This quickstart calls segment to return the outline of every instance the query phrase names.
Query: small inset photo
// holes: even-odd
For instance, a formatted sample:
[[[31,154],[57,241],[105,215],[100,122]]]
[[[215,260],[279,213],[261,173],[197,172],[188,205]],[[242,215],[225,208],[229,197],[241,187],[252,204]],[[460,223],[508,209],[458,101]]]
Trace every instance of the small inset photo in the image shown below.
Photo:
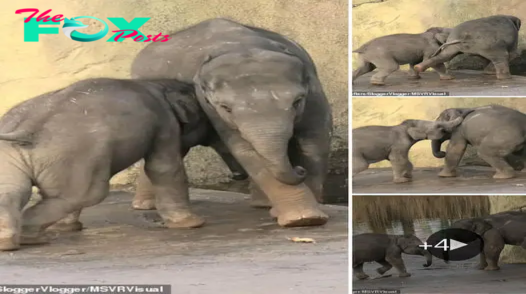
[[[526,204],[526,196],[353,196],[352,217],[353,230],[352,243],[352,283],[353,293],[427,293],[524,293],[524,278],[526,274]]]
[[[506,1],[506,6],[500,1],[487,1],[471,0],[459,1],[445,0],[439,1],[417,0],[395,1],[361,1],[353,1],[352,17],[352,76],[354,96],[520,96],[526,89],[526,34],[521,22],[526,21],[526,2],[519,0]]]
[[[526,157],[526,98],[446,98],[428,97],[424,98],[353,98],[352,147],[352,181],[354,194],[420,194],[424,193],[449,194],[461,193],[478,194],[524,194],[526,190],[526,174],[523,170]]]

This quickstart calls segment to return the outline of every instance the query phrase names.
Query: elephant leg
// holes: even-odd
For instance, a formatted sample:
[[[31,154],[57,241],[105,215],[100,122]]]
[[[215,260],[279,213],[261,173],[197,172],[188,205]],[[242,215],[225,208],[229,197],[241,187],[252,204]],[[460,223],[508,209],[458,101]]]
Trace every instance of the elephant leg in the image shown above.
[[[255,208],[270,208],[273,206],[272,205],[269,199],[265,194],[257,185],[253,180],[250,180],[249,185],[249,189],[251,197],[251,200],[250,205]]]
[[[484,160],[494,168],[497,170],[493,177],[495,179],[505,179],[514,178],[516,175],[513,167],[501,156],[496,154],[488,148],[480,147],[477,153],[480,158]]]
[[[366,61],[361,57],[359,57],[358,60],[358,67],[357,69],[353,71],[352,78],[352,80],[353,84],[355,80],[359,77],[374,70],[375,69],[375,65],[367,61]]]
[[[433,69],[438,73],[441,80],[450,80],[454,79],[454,77],[448,73],[448,71],[444,63],[440,63],[430,67]]]
[[[22,217],[22,209],[28,202],[31,196],[32,190],[31,180],[21,170],[10,168],[5,162],[0,164],[0,181],[1,185],[0,196],[0,251],[8,251],[20,249],[20,240]]]
[[[509,62],[510,58],[509,54],[506,49],[501,51],[491,52],[483,52],[479,54],[485,58],[489,59],[495,68],[497,79],[501,80],[506,79],[511,79],[511,74],[509,68]]]
[[[305,180],[305,183],[312,192],[319,203],[323,203],[323,187],[328,171],[328,165],[331,141],[330,134],[322,129],[317,132],[313,132],[309,134],[302,132],[298,133],[290,142],[288,150],[289,150],[289,157],[293,165],[303,166],[307,171],[307,176]]]
[[[188,181],[181,152],[179,137],[173,133],[168,136],[158,136],[153,144],[151,153],[145,156],[144,172],[153,185],[153,190],[155,197],[155,206],[159,214],[162,218],[166,227],[171,228],[195,228],[200,227],[205,223],[204,219],[192,212],[190,208]]]
[[[132,208],[136,210],[151,210],[155,209],[155,195],[153,186],[151,182],[146,174],[144,170],[144,162],[140,162],[139,173],[137,179],[136,191],[134,197],[132,201]]]
[[[500,257],[500,255],[505,246],[505,243],[502,237],[498,231],[493,229],[486,232],[483,237],[484,239],[484,247],[483,249],[487,264],[487,266],[483,269],[487,271],[493,271],[501,269],[498,264]]]
[[[486,260],[486,256],[483,251],[479,255],[479,264],[475,267],[480,270],[484,270],[488,265],[487,261]]]
[[[433,57],[424,60],[420,63],[416,65],[414,67],[417,72],[423,72],[429,68],[430,67],[435,66],[438,64],[442,64],[449,61],[454,58],[454,57],[460,53],[458,46],[453,45],[451,46],[445,47],[440,53]]]
[[[408,77],[408,79],[412,80],[416,80],[421,78],[419,74],[419,72],[417,72],[414,70],[414,66],[417,64],[409,64]]]
[[[364,273],[363,268],[363,264],[365,263],[360,263],[356,265],[353,265],[353,269],[355,277],[359,279],[360,280],[364,280],[369,278],[369,276],[368,275]]]
[[[388,158],[391,163],[393,170],[393,183],[403,183],[411,181],[412,176],[412,172],[413,166],[409,160],[407,155],[403,152],[399,152],[392,150]]]
[[[370,83],[374,85],[385,85],[385,79],[391,74],[399,69],[399,64],[393,59],[388,59],[386,58],[376,63],[377,68],[378,72],[374,74],[371,78]]]
[[[82,162],[76,161],[75,163],[67,162],[51,167],[37,179],[37,184],[43,198],[40,202],[24,211],[23,216],[23,220],[21,244],[43,244],[49,242],[43,231],[58,221],[73,214],[73,220],[79,219],[75,212],[80,212],[82,208],[95,205],[103,201],[107,196],[109,192],[109,188],[110,170],[106,159],[101,156],[101,160],[93,162],[86,160]],[[64,176],[58,178],[48,175],[57,175],[60,174]],[[67,174],[63,170],[70,170]]]
[[[353,153],[352,160],[352,174],[353,176],[359,173],[368,169],[369,165],[369,164],[362,156]]]
[[[401,255],[397,256],[386,256],[386,261],[396,269],[399,273],[399,277],[409,277],[412,275],[411,274],[407,272],[405,265],[402,258],[401,259]]]
[[[467,147],[467,141],[458,133],[454,133],[450,141],[446,150],[445,164],[438,176],[441,177],[457,177],[457,168],[464,153]]]
[[[384,259],[383,260],[375,261],[381,265],[383,266],[375,270],[381,275],[383,275],[393,267],[391,264]]]
[[[80,215],[82,210],[79,210],[69,214],[64,218],[55,223],[49,227],[46,229],[50,231],[63,232],[67,232],[80,231],[83,229],[83,225],[79,220]]]

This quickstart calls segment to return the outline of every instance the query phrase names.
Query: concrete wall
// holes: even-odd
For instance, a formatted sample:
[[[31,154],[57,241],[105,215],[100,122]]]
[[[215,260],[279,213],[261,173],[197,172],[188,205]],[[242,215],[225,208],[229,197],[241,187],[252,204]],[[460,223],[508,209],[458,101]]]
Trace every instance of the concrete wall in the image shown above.
[[[513,108],[526,113],[526,100],[523,98],[458,98],[436,97],[417,97],[401,98],[390,97],[386,98],[352,98],[352,105],[353,112],[352,123],[352,129],[368,125],[393,125],[400,124],[403,120],[412,119],[435,120],[444,109],[456,107],[474,107],[492,104],[497,104]],[[425,140],[417,143],[410,149],[410,159],[415,166],[420,167],[437,167],[443,165],[443,159],[434,158],[431,152],[431,141]],[[476,156],[474,149],[469,145],[461,164],[478,165],[488,165]],[[389,162],[385,161],[371,165],[371,167],[390,167]],[[448,143],[444,143],[442,149],[444,151]]]
[[[311,1],[295,0],[171,0],[151,0],[147,1],[131,0],[77,0],[73,1],[59,0],[40,1],[36,0],[5,1],[0,16],[0,23],[4,36],[0,52],[0,114],[4,112],[18,102],[67,85],[78,80],[93,77],[129,78],[130,63],[136,54],[147,43],[138,43],[128,40],[121,43],[105,41],[111,34],[101,40],[87,43],[73,41],[62,35],[41,35],[39,43],[24,43],[23,38],[23,18],[29,14],[15,15],[15,10],[24,8],[53,9],[50,15],[61,14],[70,17],[89,15],[106,20],[107,17],[123,17],[129,20],[135,17],[152,17],[141,29],[144,34],[170,33],[212,17],[227,17],[250,25],[259,26],[282,33],[298,41],[310,52],[318,67],[321,79],[334,110],[335,126],[334,151],[342,157],[334,159],[332,169],[340,172],[347,169],[347,92],[347,75],[348,5],[346,0],[315,0]],[[191,183],[195,186],[243,190],[245,183],[224,183],[227,179],[225,175],[226,168],[214,153],[204,148],[195,148],[186,160]],[[116,185],[125,185],[134,182],[136,173],[131,169],[116,176],[111,182]],[[98,32],[100,27],[86,28],[85,33]],[[110,31],[118,29],[109,20]]]
[[[522,19],[523,23],[526,23],[526,2],[522,0],[509,0],[505,1],[499,0],[413,0],[353,0],[353,31],[352,38],[354,50],[371,39],[385,35],[399,33],[420,33],[433,26],[451,27],[468,20],[498,14],[507,14],[514,15]],[[526,74],[526,31],[523,27],[520,33],[519,49],[522,51],[521,58],[512,61],[511,71],[515,74]],[[476,57],[468,57],[460,55],[450,62],[450,68],[480,69],[488,62]],[[353,69],[357,63],[353,61]]]

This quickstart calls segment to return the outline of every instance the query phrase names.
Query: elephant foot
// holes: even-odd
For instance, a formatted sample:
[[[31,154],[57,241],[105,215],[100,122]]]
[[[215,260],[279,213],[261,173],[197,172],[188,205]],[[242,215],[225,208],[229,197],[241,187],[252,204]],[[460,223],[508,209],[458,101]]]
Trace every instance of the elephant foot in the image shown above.
[[[504,80],[511,79],[512,77],[512,75],[508,73],[506,74],[497,74],[497,79],[500,80]]]
[[[280,226],[285,227],[295,227],[316,226],[320,226],[326,224],[329,218],[327,214],[326,214],[318,208],[314,206],[313,208],[308,208],[289,210],[285,212],[282,212],[273,208],[272,208],[271,213],[277,214],[277,221]]]
[[[492,71],[484,70],[483,73],[485,75],[496,75],[496,71]]]
[[[0,241],[0,251],[11,251],[18,250],[20,247],[20,242],[14,237],[9,237],[7,238],[1,238]]]
[[[516,175],[514,173],[506,172],[497,172],[493,177],[493,179],[507,179],[514,178]]]
[[[484,270],[487,265],[482,264],[478,264],[475,268],[478,270]]]
[[[197,228],[202,226],[205,224],[205,220],[199,216],[195,214],[190,213],[189,215],[188,213],[183,217],[175,219],[170,219],[164,220],[164,226],[168,228],[176,228],[174,229],[183,228]]]
[[[360,274],[356,274],[356,278],[358,278],[360,280],[365,280],[369,278],[369,276],[367,274],[363,273],[358,273]]]
[[[404,273],[400,273],[399,276],[400,278],[411,277],[411,274],[406,272]]]
[[[136,195],[134,198],[134,200],[132,202],[132,208],[135,210],[155,210],[155,199],[153,198],[150,199],[149,196],[147,199],[143,199],[147,197],[145,197]]]
[[[409,75],[408,78],[410,80],[418,80],[422,78],[418,75]]]
[[[83,225],[81,222],[77,221],[76,222],[70,223],[66,223],[58,222],[54,224],[47,228],[47,230],[51,231],[60,232],[71,232],[80,231],[83,229]]]
[[[500,267],[498,266],[489,266],[489,265],[485,267],[484,270],[487,271],[495,271],[500,270]]]
[[[395,183],[403,183],[410,182],[412,179],[408,177],[402,177],[398,178],[394,178],[393,181]]]
[[[271,216],[272,217],[276,219],[278,218],[279,214],[278,210],[274,207],[272,207],[269,212]]]
[[[441,77],[440,75],[440,80],[454,80],[455,78],[454,76],[450,75],[442,75]]]
[[[385,82],[383,81],[370,81],[370,84],[373,85],[380,86],[384,86],[385,84]]]
[[[440,177],[457,177],[457,172],[455,171],[441,170],[441,172],[437,175]]]

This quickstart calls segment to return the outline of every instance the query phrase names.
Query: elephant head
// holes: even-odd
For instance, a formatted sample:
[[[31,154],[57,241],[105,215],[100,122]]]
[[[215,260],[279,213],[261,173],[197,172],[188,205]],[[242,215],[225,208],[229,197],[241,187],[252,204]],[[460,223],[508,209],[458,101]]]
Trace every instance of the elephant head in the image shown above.
[[[309,92],[307,69],[302,61],[297,57],[288,52],[281,52],[257,49],[252,49],[241,52],[231,52],[216,56],[208,56],[205,60],[194,79],[198,97],[204,107],[210,107],[230,129],[238,130],[242,138],[249,142],[265,164],[266,168],[281,182],[291,185],[299,184],[305,179],[306,171],[303,167],[291,165],[288,155],[288,145],[293,133],[294,124],[301,119]]]
[[[436,121],[443,122],[447,122],[456,120],[460,118],[461,122],[469,114],[476,109],[470,108],[451,108],[445,110],[441,112]],[[444,158],[446,155],[446,153],[440,150],[442,143],[450,139],[451,137],[451,132],[447,132],[442,138],[434,139],[432,142],[432,149],[433,155],[437,158]]]
[[[491,230],[495,230],[491,224],[489,222],[482,218],[472,218],[468,219],[465,219],[454,222],[450,227],[451,228],[462,229],[470,231],[475,233],[481,236],[484,236],[487,232]]]
[[[423,247],[419,246],[424,244],[419,238],[412,234],[405,234],[407,235],[397,236],[395,241],[396,245],[400,248],[402,252],[407,254],[424,256],[426,259],[426,264],[422,265],[425,267],[431,266],[432,262],[432,256],[429,251],[425,250]]]
[[[433,140],[439,140],[448,134],[452,132],[454,128],[461,124],[463,119],[464,118],[460,117],[451,121],[443,122],[434,121],[418,120],[407,120],[401,123],[407,127],[407,133],[411,138],[412,140],[417,141],[428,139]]]
[[[423,33],[427,33],[431,35],[433,39],[439,43],[439,45],[445,44],[447,40],[452,29],[451,28],[437,27],[434,27],[430,28]]]

